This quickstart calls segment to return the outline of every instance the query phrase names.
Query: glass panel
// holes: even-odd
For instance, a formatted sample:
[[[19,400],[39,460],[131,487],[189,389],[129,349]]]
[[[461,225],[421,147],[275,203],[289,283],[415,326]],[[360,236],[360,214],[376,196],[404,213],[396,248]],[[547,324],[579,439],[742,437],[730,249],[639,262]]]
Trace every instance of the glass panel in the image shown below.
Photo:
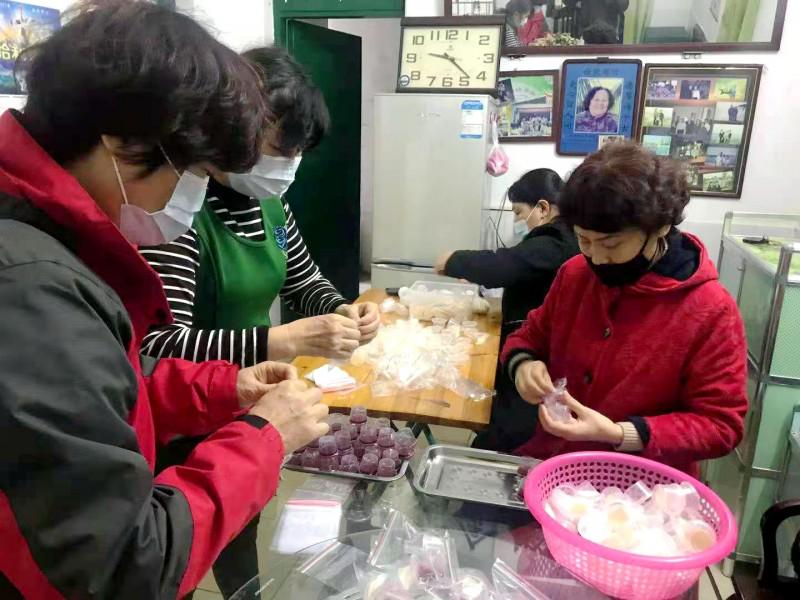
[[[734,299],[738,298],[742,278],[743,262],[742,256],[736,247],[728,241],[724,245],[722,259],[719,268],[720,281],[729,292]]]
[[[770,315],[773,293],[773,279],[763,270],[750,261],[745,268],[739,305],[744,322],[749,353],[754,357],[758,365],[762,364],[763,344]]]
[[[800,387],[796,388],[772,384],[767,386],[764,396],[759,435],[753,465],[761,468],[782,470],[788,440],[791,421],[795,405],[800,404]]]
[[[795,285],[786,288],[780,314],[780,320],[772,360],[771,375],[795,378],[800,380],[800,346],[798,342],[800,338],[800,286]],[[800,254],[795,255],[794,263],[800,269],[800,262],[797,258]],[[800,390],[796,393],[800,395]]]

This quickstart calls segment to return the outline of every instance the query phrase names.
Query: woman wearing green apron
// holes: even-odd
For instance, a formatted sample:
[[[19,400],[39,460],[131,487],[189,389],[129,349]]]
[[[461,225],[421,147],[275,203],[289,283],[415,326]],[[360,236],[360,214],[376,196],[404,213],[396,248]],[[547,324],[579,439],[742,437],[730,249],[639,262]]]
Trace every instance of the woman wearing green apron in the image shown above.
[[[240,174],[212,171],[206,202],[191,230],[170,244],[140,250],[161,278],[174,318],[174,324],[150,332],[143,344],[143,353],[156,357],[171,356],[197,361],[219,359],[249,366],[263,360],[287,360],[303,354],[345,359],[360,345],[375,336],[379,323],[378,307],[373,303],[350,305],[324,277],[310,257],[287,203],[282,198],[300,164],[300,155],[318,145],[330,122],[324,100],[301,67],[281,48],[261,48],[245,54],[263,74],[267,104],[274,118],[260,160],[250,173]],[[222,551],[212,571],[226,599],[258,572],[256,546],[257,518]],[[158,468],[182,462],[198,442],[194,439],[178,439],[161,449]],[[307,316],[292,323],[271,327],[268,309],[279,295],[294,311]]]

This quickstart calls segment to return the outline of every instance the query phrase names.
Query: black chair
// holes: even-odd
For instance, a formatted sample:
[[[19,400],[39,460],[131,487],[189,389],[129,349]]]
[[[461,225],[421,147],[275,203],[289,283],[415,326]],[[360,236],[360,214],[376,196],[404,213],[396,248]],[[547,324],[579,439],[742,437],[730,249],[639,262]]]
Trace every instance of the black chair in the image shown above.
[[[791,560],[796,577],[791,578],[779,575],[779,561],[776,537],[779,525],[787,519],[793,517],[800,517],[800,499],[779,502],[770,507],[763,515],[760,524],[762,540],[763,555],[760,570],[758,565],[747,563],[737,563],[734,569],[732,580],[735,592],[728,600],[797,600],[800,596],[800,533],[798,533],[791,547]]]

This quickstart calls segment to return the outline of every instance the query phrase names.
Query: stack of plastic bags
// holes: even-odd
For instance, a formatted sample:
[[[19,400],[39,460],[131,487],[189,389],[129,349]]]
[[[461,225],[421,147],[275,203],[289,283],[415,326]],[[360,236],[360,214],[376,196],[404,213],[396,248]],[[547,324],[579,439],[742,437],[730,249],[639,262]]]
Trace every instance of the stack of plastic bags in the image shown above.
[[[612,548],[642,555],[664,557],[683,556],[707,550],[716,543],[716,531],[701,517],[701,497],[689,482],[651,487],[640,480],[624,491],[617,487],[608,487],[600,491],[587,481],[577,486],[561,485],[553,490],[545,503],[545,512],[563,526],[590,541]]]
[[[454,321],[431,327],[425,327],[416,319],[397,321],[381,328],[373,341],[357,349],[350,360],[356,366],[367,364],[372,366],[375,378],[372,384],[372,393],[376,396],[383,396],[403,391],[431,389],[440,386],[473,400],[481,400],[491,397],[493,392],[482,387],[461,375],[460,369],[469,359],[473,341],[468,332],[462,335],[462,326]]]
[[[439,530],[418,530],[399,512],[391,510],[384,526],[367,560],[368,572],[364,573],[360,581],[361,597],[365,600],[408,600],[425,598],[435,600],[536,600],[545,597],[515,573],[513,569],[501,559],[497,559],[491,568],[491,577],[476,569],[462,568],[459,563],[453,536],[450,532]]]

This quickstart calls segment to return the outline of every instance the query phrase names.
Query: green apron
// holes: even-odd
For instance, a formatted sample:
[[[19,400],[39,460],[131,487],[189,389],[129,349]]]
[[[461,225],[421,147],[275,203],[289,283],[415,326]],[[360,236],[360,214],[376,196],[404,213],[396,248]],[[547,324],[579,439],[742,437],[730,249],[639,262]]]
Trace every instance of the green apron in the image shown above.
[[[270,325],[269,310],[284,284],[287,271],[287,249],[286,216],[280,198],[270,198],[260,202],[264,225],[265,241],[253,241],[239,236],[227,227],[206,203],[195,219],[194,225],[198,235],[200,251],[193,312],[194,327],[200,329],[241,329]]]

